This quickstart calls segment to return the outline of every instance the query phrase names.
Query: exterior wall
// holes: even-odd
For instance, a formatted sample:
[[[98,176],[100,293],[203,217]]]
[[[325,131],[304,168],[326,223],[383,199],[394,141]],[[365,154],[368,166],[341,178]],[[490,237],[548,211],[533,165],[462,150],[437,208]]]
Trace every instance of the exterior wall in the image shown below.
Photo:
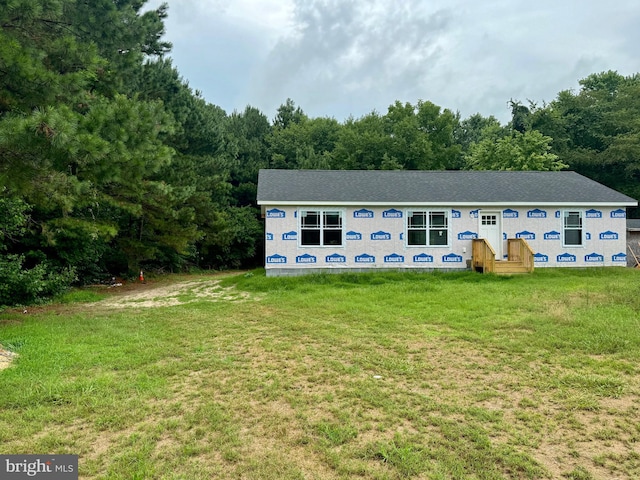
[[[535,267],[544,267],[626,266],[626,216],[624,208],[563,208],[524,208],[503,210],[503,226],[505,234],[509,238],[524,237],[535,252]],[[563,246],[563,213],[566,209],[581,211],[583,215],[583,246]]]
[[[637,259],[640,261],[640,230],[631,230],[627,229],[627,241],[629,248],[631,248]],[[627,266],[634,267],[636,266],[636,260],[631,253],[627,249],[628,257],[627,262]]]
[[[275,206],[265,206],[265,265],[268,275],[294,274],[309,270],[316,270],[418,269],[466,269],[471,256],[471,239],[478,238],[480,209],[467,208],[401,207],[305,207]],[[614,208],[571,208],[583,213],[583,246],[563,247],[563,208],[507,207],[491,207],[484,210],[500,212],[503,235],[503,251],[506,257],[506,239],[524,237],[536,254],[535,267],[550,267],[625,266],[627,262],[625,237],[626,233],[626,221],[624,209]],[[298,210],[327,210],[339,210],[343,212],[343,246],[316,247],[300,246]],[[436,247],[408,246],[405,241],[407,210],[444,210],[449,212],[449,245]]]

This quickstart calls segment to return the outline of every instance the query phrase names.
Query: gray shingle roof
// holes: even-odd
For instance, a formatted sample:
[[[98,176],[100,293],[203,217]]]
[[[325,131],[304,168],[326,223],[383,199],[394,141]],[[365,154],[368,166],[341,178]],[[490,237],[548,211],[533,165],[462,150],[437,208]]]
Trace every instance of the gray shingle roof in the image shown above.
[[[594,204],[637,205],[636,200],[576,173],[569,171],[552,172],[530,171],[440,171],[312,170],[284,170],[264,169],[259,172],[257,200],[259,204],[295,203],[372,204],[506,204]]]

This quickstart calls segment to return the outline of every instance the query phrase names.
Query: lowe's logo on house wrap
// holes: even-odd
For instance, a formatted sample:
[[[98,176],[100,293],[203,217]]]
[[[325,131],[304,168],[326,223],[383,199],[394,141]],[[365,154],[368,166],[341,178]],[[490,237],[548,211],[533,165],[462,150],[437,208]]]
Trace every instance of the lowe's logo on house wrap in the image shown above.
[[[383,218],[402,218],[403,216],[402,211],[400,211],[395,209],[391,209],[389,210],[383,211]]]
[[[363,254],[355,257],[355,262],[358,263],[375,263],[375,256],[374,256],[367,254]]]
[[[273,233],[268,233],[267,231],[266,236],[266,240],[268,241],[272,241],[274,240],[274,236]]]
[[[358,232],[352,231],[350,231],[346,233],[346,240],[362,240],[362,234]]]
[[[365,209],[362,209],[354,211],[353,217],[356,218],[374,218],[374,212],[370,210]]]
[[[518,232],[514,235],[517,239],[534,240],[535,240],[536,236],[535,233],[531,232],[524,230],[526,231]]]
[[[561,218],[561,213],[558,209],[556,212],[555,210],[555,218]]]
[[[297,240],[297,232],[293,231],[289,232],[287,232],[282,234],[282,240],[288,241],[291,240]]]
[[[610,231],[606,231],[599,234],[599,239],[602,240],[618,240],[619,238],[619,234],[615,232]]]
[[[314,256],[309,254],[305,254],[296,257],[296,263],[299,264],[313,264],[317,263],[317,258]]]
[[[602,212],[598,210],[592,209],[585,211],[585,217],[588,218],[602,218]]]
[[[452,254],[444,255],[441,260],[445,263],[462,263],[463,259],[462,256],[451,253]]]
[[[461,211],[455,210],[453,209],[451,212],[451,218],[461,218]]]
[[[391,234],[387,232],[379,231],[371,234],[371,240],[391,240]]]
[[[623,209],[617,209],[619,210],[614,210],[610,212],[610,217],[613,218],[626,218],[626,211]]]
[[[416,255],[413,258],[413,262],[418,263],[433,263],[434,259],[433,256],[426,254],[427,253],[424,253]]]
[[[284,256],[277,254],[270,256],[267,257],[266,260],[268,264],[286,264],[287,260],[286,256]]]
[[[468,231],[464,232],[462,232],[458,234],[458,240],[469,240],[476,239],[478,238],[478,234],[474,232]]]
[[[537,254],[534,254],[534,262],[539,263],[548,263],[549,260],[548,255],[543,254],[539,253],[535,253]]]
[[[384,262],[387,263],[404,263],[404,256],[394,253],[392,254],[384,257]]]
[[[266,213],[266,217],[269,218],[285,218],[285,211],[277,209],[273,208],[275,209],[268,210]]]
[[[624,253],[623,252],[616,254],[612,255],[612,261],[615,262],[625,262],[626,264],[627,259],[627,255]]]
[[[471,218],[478,218],[479,213],[479,209],[475,209],[477,210],[471,210],[469,214]]]
[[[533,210],[529,210],[527,213],[527,217],[530,218],[547,218],[547,212],[543,210],[539,209],[535,209]]]
[[[556,260],[559,263],[575,263],[576,261],[576,256],[568,253],[564,253],[564,254],[557,255]]]
[[[505,209],[503,212],[503,218],[518,218],[519,214],[518,211],[511,209]]]
[[[549,231],[551,232],[544,233],[544,240],[560,240],[561,238],[561,233],[556,231]]]
[[[336,253],[332,254],[325,257],[325,262],[328,263],[346,263],[346,256],[340,255]]]
[[[584,260],[585,262],[592,263],[603,263],[604,261],[604,256],[596,253],[593,253],[585,255]]]

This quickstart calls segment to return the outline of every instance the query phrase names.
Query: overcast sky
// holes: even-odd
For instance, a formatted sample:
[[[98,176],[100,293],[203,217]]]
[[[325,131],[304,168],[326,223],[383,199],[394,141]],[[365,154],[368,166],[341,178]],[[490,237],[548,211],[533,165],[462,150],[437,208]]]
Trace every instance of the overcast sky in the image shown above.
[[[173,43],[172,57],[174,65],[192,88],[201,91],[205,99],[231,113],[251,105],[260,109],[270,119],[274,119],[277,107],[290,98],[311,117],[327,116],[342,121],[351,114],[356,118],[375,110],[383,114],[394,100],[413,103],[423,99],[461,113],[463,119],[477,112],[485,116],[493,115],[503,122],[509,121],[508,100],[552,101],[561,90],[578,88],[578,80],[598,71],[615,70],[624,75],[640,72],[640,0],[230,0],[165,0],[169,5],[165,39]],[[163,0],[150,0],[146,7],[157,7]]]

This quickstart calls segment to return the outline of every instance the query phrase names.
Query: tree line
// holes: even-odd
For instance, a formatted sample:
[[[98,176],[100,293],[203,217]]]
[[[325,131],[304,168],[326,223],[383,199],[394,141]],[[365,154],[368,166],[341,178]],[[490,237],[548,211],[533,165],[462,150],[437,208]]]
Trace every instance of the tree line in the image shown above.
[[[494,117],[478,114],[462,119],[460,114],[422,100],[414,104],[397,101],[384,113],[375,112],[340,122],[328,117],[311,118],[290,99],[285,100],[272,120],[252,105],[231,113],[209,103],[182,78],[169,57],[171,45],[163,39],[167,5],[143,12],[144,0],[0,0],[0,305],[30,302],[56,293],[74,283],[91,283],[113,275],[131,276],[140,270],[179,271],[192,268],[215,269],[251,267],[261,262],[263,230],[255,199],[259,168],[370,169],[423,169],[574,170],[636,198],[640,198],[640,76],[610,72],[595,73],[580,81],[580,91],[561,91],[553,101],[540,105],[510,100],[512,119],[504,125]]]

